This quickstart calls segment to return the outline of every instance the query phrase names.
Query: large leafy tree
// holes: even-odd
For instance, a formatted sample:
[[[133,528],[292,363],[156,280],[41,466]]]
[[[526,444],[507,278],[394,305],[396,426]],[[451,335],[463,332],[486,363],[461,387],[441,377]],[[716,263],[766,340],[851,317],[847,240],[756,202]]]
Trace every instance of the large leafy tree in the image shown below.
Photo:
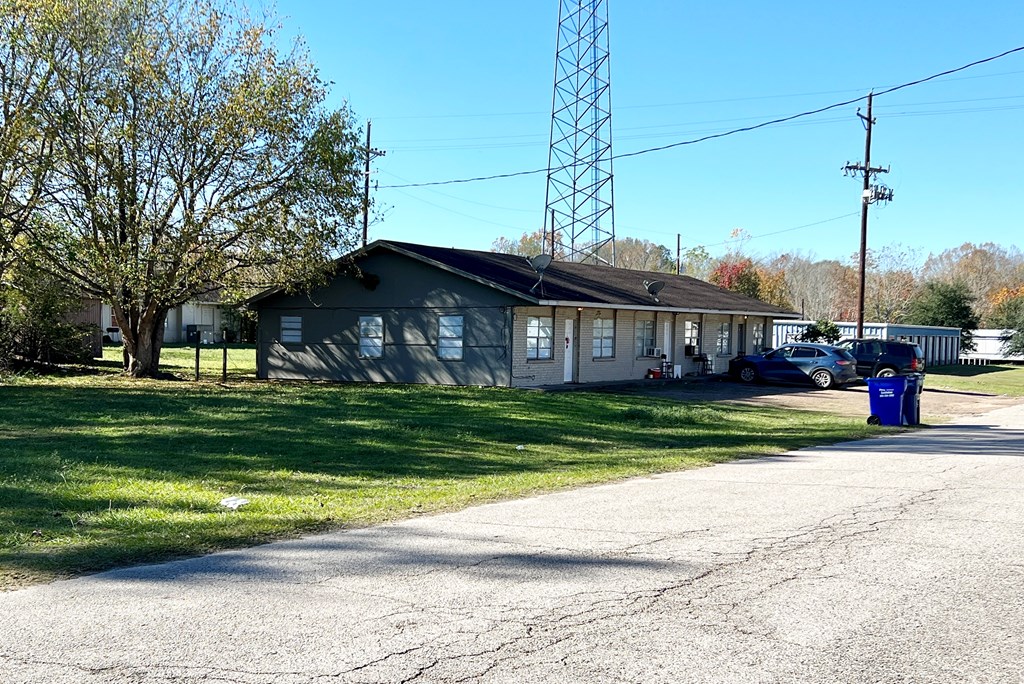
[[[994,305],[987,322],[994,327],[1002,329],[1004,333],[1004,352],[1010,354],[1024,354],[1024,286],[1019,286],[1015,288],[1003,288],[994,298]]]
[[[45,184],[52,156],[52,138],[43,121],[44,98],[53,84],[53,65],[65,59],[64,47],[55,29],[57,15],[51,3],[41,0],[0,0],[0,284],[13,259],[14,247],[44,196]]]
[[[961,351],[974,351],[973,331],[979,327],[980,318],[973,308],[974,298],[968,285],[962,282],[947,283],[935,281],[926,282],[911,301],[906,319],[908,323],[917,325],[957,327],[961,329]]]
[[[683,249],[680,254],[680,267],[681,273],[701,280],[707,280],[713,268],[713,260],[707,249],[701,245],[695,246]]]
[[[299,44],[282,53],[272,26],[233,10],[226,0],[50,0],[48,22],[39,23],[37,43],[53,42],[49,87],[39,89],[41,126],[51,147],[44,196],[24,232],[40,264],[84,291],[110,302],[125,343],[127,369],[139,377],[157,373],[165,318],[170,308],[214,290],[235,291],[264,284],[296,282],[322,275],[337,254],[355,245],[359,201],[358,136],[347,109],[328,111],[324,106],[327,89]]]

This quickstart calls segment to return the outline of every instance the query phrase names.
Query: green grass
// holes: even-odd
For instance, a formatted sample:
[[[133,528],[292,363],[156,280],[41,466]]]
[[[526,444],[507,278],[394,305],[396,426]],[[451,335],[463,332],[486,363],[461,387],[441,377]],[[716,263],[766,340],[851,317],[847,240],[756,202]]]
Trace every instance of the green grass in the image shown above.
[[[928,368],[925,384],[925,388],[946,389],[950,390],[1014,396],[1024,396],[1024,366],[1004,365],[958,365]]]
[[[823,414],[643,398],[595,392],[543,393],[503,389],[384,385],[371,386],[297,383],[133,381],[112,372],[66,376],[20,377],[0,386],[0,589],[59,577],[249,545],[314,531],[360,526],[468,505],[655,472],[670,471],[865,436],[879,431],[862,422]],[[238,511],[226,511],[218,502],[229,495],[252,501]],[[163,357],[170,362],[193,353],[187,348]]]

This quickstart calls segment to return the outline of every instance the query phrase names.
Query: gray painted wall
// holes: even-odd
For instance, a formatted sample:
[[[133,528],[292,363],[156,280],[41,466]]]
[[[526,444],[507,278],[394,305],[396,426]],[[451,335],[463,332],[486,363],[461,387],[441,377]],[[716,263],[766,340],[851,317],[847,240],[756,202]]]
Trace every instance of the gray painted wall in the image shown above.
[[[372,291],[350,276],[338,276],[329,285],[306,295],[279,294],[257,303],[259,319],[257,347],[258,374],[260,378],[510,386],[511,360],[508,353],[511,330],[511,305],[518,301],[512,296],[391,252],[378,252],[359,260],[363,271],[380,279]],[[438,315],[464,315],[463,361],[441,360],[437,354]],[[359,316],[382,315],[384,326],[384,353],[381,359],[359,358]],[[302,343],[281,343],[281,316],[302,316]]]

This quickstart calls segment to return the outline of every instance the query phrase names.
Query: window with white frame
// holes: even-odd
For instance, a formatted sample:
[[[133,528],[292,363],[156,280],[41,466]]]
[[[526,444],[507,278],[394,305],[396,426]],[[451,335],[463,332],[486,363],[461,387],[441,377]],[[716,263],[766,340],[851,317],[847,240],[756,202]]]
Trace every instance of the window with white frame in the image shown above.
[[[359,321],[359,358],[375,359],[383,357],[384,335],[383,320],[382,316],[360,316]]]
[[[593,358],[612,358],[614,355],[614,318],[602,318],[595,318],[593,324]]]
[[[689,348],[688,350],[693,355],[697,355],[701,353],[700,348],[700,326],[699,322],[686,320],[684,323],[683,338],[684,336],[684,346]]]
[[[752,331],[753,335],[753,353],[757,354],[764,350],[765,340],[765,324],[763,323],[754,323]]]
[[[726,322],[720,324],[718,329],[716,347],[717,354],[722,355],[727,355],[731,353],[731,323]]]
[[[280,342],[284,344],[291,343],[302,343],[302,317],[298,316],[281,316],[280,323]]]
[[[640,357],[645,356],[656,356],[655,349],[655,320],[639,320],[635,322],[636,356]]]
[[[529,316],[527,320],[527,329],[526,336],[528,360],[545,360],[552,359],[553,326],[551,317]]]
[[[463,360],[464,317],[460,315],[440,315],[438,321],[437,355],[440,360]]]

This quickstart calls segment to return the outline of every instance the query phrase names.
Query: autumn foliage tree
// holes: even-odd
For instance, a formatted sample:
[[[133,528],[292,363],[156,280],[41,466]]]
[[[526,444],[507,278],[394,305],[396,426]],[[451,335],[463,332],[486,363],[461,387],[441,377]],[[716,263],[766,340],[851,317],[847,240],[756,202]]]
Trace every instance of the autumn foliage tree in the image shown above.
[[[757,269],[750,258],[743,257],[734,260],[724,259],[713,269],[709,277],[709,282],[724,288],[755,298],[760,298],[760,280]]]
[[[964,285],[973,298],[977,312],[982,318],[986,318],[994,305],[993,295],[1005,286],[1024,282],[1024,254],[1016,247],[989,243],[976,244],[968,242],[937,254],[929,254],[920,272],[920,279],[927,281],[937,281],[949,284],[960,283]]]

